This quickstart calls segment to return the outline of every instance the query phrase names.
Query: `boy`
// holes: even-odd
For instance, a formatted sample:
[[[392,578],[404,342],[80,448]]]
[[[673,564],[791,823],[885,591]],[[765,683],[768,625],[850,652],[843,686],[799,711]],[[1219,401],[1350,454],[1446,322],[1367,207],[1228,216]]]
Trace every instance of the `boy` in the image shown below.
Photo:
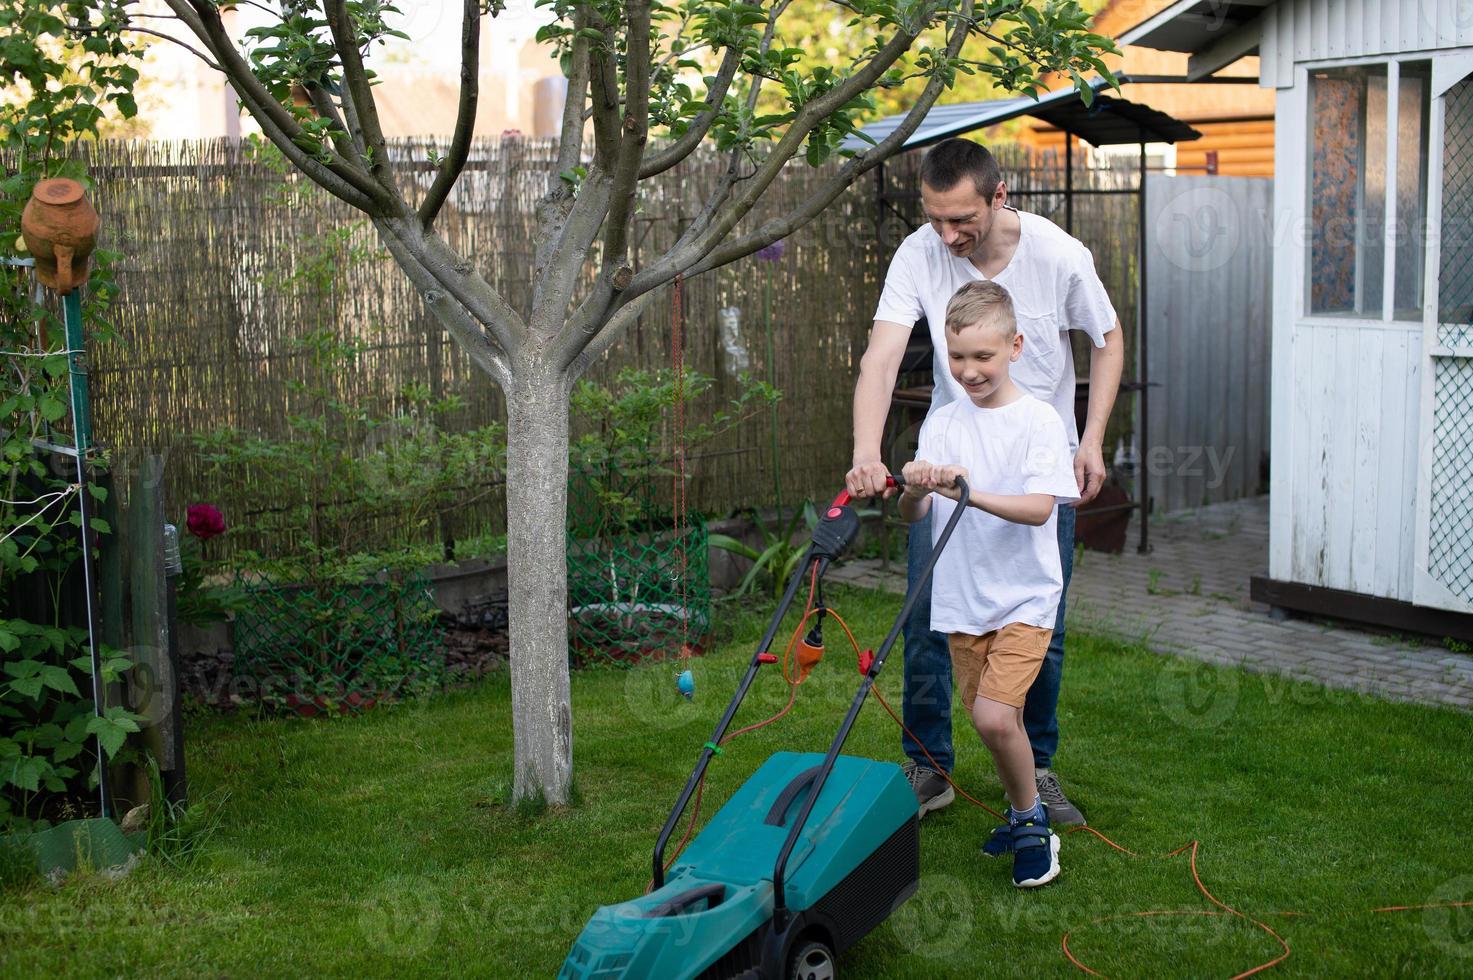
[[[969,482],[968,510],[936,565],[932,588],[931,629],[948,634],[956,686],[978,732],[992,754],[1009,801],[1008,825],[995,831],[987,853],[1014,853],[1013,882],[1018,887],[1039,887],[1059,875],[1059,839],[1050,831],[1048,815],[1037,794],[1032,750],[1023,725],[1023,705],[1050,643],[1063,582],[1055,531],[1056,504],[1079,498],[1073,459],[1061,419],[1054,407],[1025,393],[1010,378],[1009,367],[1023,355],[1024,346],[1008,291],[991,281],[975,281],[960,287],[947,306],[945,323],[949,371],[968,396],[935,410],[922,428],[916,460],[904,466],[900,513],[911,523],[925,518],[936,494],[932,531],[939,536],[956,506],[958,476]]]

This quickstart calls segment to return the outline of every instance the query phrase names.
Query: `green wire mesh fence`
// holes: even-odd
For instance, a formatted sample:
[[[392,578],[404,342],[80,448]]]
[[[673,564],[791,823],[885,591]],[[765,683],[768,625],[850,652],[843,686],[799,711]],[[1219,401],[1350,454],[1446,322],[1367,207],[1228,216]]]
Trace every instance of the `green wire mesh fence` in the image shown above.
[[[607,473],[576,473],[569,485],[569,530],[567,534],[567,590],[569,594],[569,651],[574,663],[625,662],[681,656],[683,647],[699,648],[711,630],[711,584],[705,523],[699,514],[688,514],[682,523],[672,519],[669,508],[656,503],[654,486],[664,482],[659,472],[628,478],[616,468]]]
[[[370,706],[382,698],[405,696],[437,688],[444,680],[443,638],[427,579],[417,574],[396,580],[308,585],[257,581],[243,586],[244,597],[233,624],[234,675],[253,687],[260,701],[305,714],[352,710]]]
[[[585,537],[570,528],[568,545],[569,629],[570,653],[576,663],[604,661],[625,662],[679,657],[683,646],[701,647],[710,629],[711,595],[707,555],[707,529],[699,515],[691,515],[683,528],[668,522],[641,530]]]

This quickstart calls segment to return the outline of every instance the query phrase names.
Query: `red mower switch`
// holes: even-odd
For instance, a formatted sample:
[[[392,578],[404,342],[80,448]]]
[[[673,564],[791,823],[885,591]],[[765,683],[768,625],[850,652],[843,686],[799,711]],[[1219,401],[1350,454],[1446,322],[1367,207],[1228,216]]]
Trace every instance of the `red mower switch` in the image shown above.
[[[838,507],[833,507],[826,512],[826,517],[830,519],[836,519],[842,515],[842,510]]]
[[[859,672],[863,675],[869,674],[871,668],[874,660],[874,655],[872,650],[865,650],[859,656],[858,660]]]
[[[778,657],[773,654],[764,652],[758,654],[757,659],[760,664],[768,665],[778,663]]]

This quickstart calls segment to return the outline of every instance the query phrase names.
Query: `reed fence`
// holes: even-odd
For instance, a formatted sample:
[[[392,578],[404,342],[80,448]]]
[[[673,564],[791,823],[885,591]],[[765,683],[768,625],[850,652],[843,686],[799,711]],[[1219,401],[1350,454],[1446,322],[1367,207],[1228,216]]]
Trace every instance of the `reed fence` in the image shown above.
[[[186,503],[208,500],[230,516],[283,505],[266,487],[211,477],[191,438],[225,425],[272,438],[289,438],[287,416],[304,410],[302,385],[328,386],[336,398],[381,412],[403,405],[401,390],[411,381],[465,400],[448,424],[467,427],[505,418],[502,396],[445,334],[356,212],[232,141],[108,142],[88,149],[105,246],[123,253],[114,319],[120,339],[96,349],[91,368],[96,434],[124,460],[158,452],[167,457],[165,494],[171,516],[181,521]],[[742,369],[780,388],[778,447],[785,500],[826,497],[838,488],[852,452],[849,403],[889,255],[919,216],[904,194],[915,189],[920,155],[912,152],[850,187],[820,217],[790,238],[779,261],[745,258],[685,283],[684,362],[718,380],[688,416],[700,418],[736,394]],[[518,310],[530,306],[536,198],[544,191],[556,145],[531,138],[481,140],[437,227]],[[700,449],[691,463],[690,502],[713,515],[773,501],[771,421],[762,413]],[[1134,324],[1136,232],[1133,198],[1102,195],[1075,200],[1074,233],[1089,245],[1125,325]],[[663,252],[694,216],[725,161],[702,153],[651,182],[641,201],[634,241],[636,265]],[[1063,222],[1062,160],[1008,145],[997,149],[1019,206]],[[623,367],[669,367],[672,357],[671,305],[668,288],[590,376],[607,380]],[[335,230],[367,256],[320,288],[285,289],[281,282],[315,260],[308,244]],[[327,329],[365,348],[351,369],[325,377],[289,341],[311,329]],[[831,170],[795,164],[785,170],[746,224],[796,207]],[[504,526],[503,495],[494,492],[423,533],[464,538]],[[1076,187],[1134,184],[1129,171],[1080,165]],[[404,160],[425,160],[430,144],[405,141],[391,147]],[[430,175],[426,167],[409,178],[421,192]],[[764,317],[770,295],[771,356]]]

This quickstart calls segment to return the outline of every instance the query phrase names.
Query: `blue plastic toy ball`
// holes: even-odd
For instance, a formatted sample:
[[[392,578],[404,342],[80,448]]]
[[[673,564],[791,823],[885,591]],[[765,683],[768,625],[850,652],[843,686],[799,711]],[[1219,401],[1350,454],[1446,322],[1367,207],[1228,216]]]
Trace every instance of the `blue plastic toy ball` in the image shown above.
[[[680,694],[687,699],[692,699],[695,691],[695,684],[692,672],[688,669],[681,672],[677,678],[677,688]]]

